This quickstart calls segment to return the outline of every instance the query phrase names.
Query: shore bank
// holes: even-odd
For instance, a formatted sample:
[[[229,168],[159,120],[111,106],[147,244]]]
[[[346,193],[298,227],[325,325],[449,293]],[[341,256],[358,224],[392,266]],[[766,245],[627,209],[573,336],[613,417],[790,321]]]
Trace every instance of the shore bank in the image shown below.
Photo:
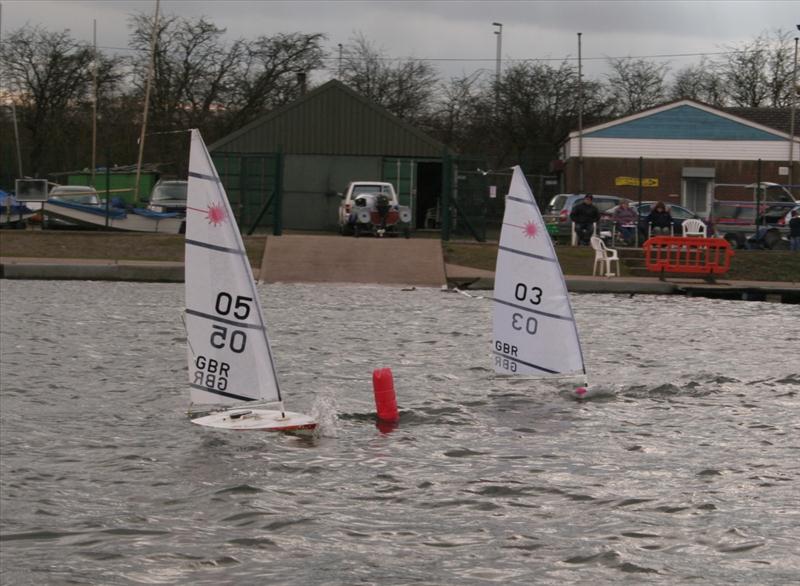
[[[97,280],[159,282],[183,282],[183,236],[147,234],[58,231],[5,231],[0,231],[0,278],[12,279]],[[754,278],[718,278],[714,284],[700,279],[674,277],[661,280],[655,276],[633,276],[623,271],[623,277],[591,277],[592,256],[590,250],[558,247],[557,252],[566,273],[567,287],[574,292],[629,294],[664,294],[697,295],[730,299],[759,300],[800,303],[800,280],[792,277],[800,265],[800,255],[747,259],[752,265],[754,260],[765,264],[765,259],[782,268],[780,275],[783,280],[758,279],[759,274],[774,275],[774,266],[761,271],[750,271]],[[382,270],[366,271],[368,282],[391,285],[446,286],[463,290],[491,290],[494,284],[493,261],[497,243],[443,243],[440,247],[424,247],[425,259],[402,258],[408,274],[413,274],[415,263],[425,261],[444,267],[441,276],[422,283],[410,276],[406,282],[395,274],[389,281],[383,278],[389,272]],[[245,243],[255,277],[261,281],[320,282],[320,275],[282,274],[278,279],[266,274],[272,264],[266,256],[268,236],[246,236]],[[353,282],[349,264],[338,262],[334,266],[343,266],[341,273],[327,267],[324,282]],[[369,245],[368,239],[343,241],[339,236],[329,236],[330,245]],[[315,242],[323,235],[289,235],[286,240]],[[397,263],[396,255],[385,257],[385,263]],[[309,258],[324,254],[317,249]],[[326,256],[328,264],[338,255]],[[420,256],[422,248],[410,256]],[[366,282],[362,275],[357,282]]]
[[[579,293],[686,295],[728,299],[782,302],[800,304],[800,284],[773,282],[731,280],[717,280],[714,284],[698,279],[665,279],[638,277],[611,277],[573,276],[565,276],[569,291]],[[93,259],[71,259],[0,257],[0,279],[95,280],[157,282],[183,282],[183,263],[164,261],[124,261]],[[485,270],[445,263],[445,272],[448,286],[476,294],[494,288],[494,272]],[[261,280],[260,270],[254,269],[255,278]],[[382,284],[377,275],[375,284]],[[389,285],[400,285],[394,282]]]

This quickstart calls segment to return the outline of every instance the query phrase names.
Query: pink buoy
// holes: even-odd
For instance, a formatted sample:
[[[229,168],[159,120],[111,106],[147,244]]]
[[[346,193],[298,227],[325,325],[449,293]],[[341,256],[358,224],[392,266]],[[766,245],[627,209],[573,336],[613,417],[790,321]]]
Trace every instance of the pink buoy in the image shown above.
[[[583,398],[587,393],[588,392],[587,388],[583,387],[578,387],[575,389],[575,393],[579,398]]]
[[[387,422],[397,422],[399,417],[391,369],[387,368],[382,368],[373,370],[373,385],[377,416],[379,420]]]

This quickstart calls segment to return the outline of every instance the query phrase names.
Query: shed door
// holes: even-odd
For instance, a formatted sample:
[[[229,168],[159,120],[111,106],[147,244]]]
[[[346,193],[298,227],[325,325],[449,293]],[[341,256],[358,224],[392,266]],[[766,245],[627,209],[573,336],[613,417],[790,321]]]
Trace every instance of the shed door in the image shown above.
[[[416,163],[414,159],[398,158],[384,158],[383,163],[382,180],[393,184],[398,196],[400,205],[410,206],[413,215],[415,206],[414,195],[415,167]]]

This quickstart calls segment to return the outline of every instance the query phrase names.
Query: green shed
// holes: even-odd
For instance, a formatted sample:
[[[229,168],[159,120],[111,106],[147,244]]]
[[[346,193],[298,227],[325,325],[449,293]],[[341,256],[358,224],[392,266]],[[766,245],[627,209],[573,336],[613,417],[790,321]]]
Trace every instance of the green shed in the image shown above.
[[[113,198],[118,198],[131,205],[138,204],[148,200],[153,187],[159,178],[159,174],[152,170],[142,170],[139,182],[139,202],[135,199],[134,194],[136,182],[136,172],[129,167],[110,169],[108,175],[103,168],[97,170],[93,182],[90,170],[75,171],[65,173],[51,174],[60,183],[65,181],[66,185],[94,186],[101,198],[105,197],[107,192]]]
[[[294,102],[261,117],[210,145],[209,149],[244,230],[266,226],[275,214],[274,205],[280,206],[277,216],[285,228],[300,230],[331,230],[336,228],[340,195],[350,181],[388,181],[394,184],[402,204],[411,206],[416,228],[431,227],[425,223],[437,212],[443,185],[454,184],[443,180],[443,168],[454,169],[445,145],[357,93],[338,80],[332,80],[307,93]],[[455,175],[463,178],[463,173],[454,170]],[[281,196],[271,199],[274,192]]]

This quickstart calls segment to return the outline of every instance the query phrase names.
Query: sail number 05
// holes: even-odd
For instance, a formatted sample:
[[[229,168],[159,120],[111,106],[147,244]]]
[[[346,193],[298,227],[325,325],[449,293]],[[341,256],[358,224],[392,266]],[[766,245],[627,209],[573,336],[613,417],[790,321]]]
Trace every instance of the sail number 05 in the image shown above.
[[[214,308],[217,314],[243,321],[249,317],[253,301],[252,297],[240,296],[233,297],[230,293],[222,291],[217,296]],[[213,325],[210,340],[212,347],[219,349],[227,347],[235,353],[242,353],[246,347],[247,337],[244,330],[232,329],[229,336],[229,328],[221,325]]]
[[[527,301],[533,305],[537,305],[541,304],[543,291],[538,287],[529,287],[523,283],[517,283],[514,293],[515,297],[518,301]],[[518,331],[524,331],[530,335],[535,335],[538,327],[538,322],[536,318],[531,316],[525,316],[516,312],[512,314],[512,328]]]

